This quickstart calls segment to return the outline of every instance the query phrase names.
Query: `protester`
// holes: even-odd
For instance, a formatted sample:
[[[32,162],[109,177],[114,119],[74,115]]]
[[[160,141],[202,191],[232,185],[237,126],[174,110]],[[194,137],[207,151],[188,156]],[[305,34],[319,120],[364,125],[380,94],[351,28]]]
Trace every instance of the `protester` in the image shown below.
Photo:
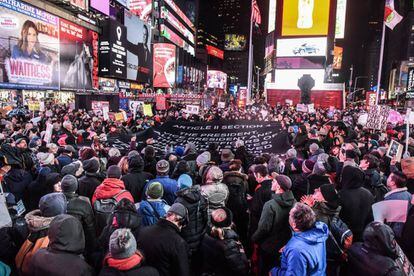
[[[164,189],[162,184],[158,182],[152,182],[148,184],[146,192],[145,191],[146,198],[140,202],[138,213],[142,218],[142,226],[149,226],[154,224],[158,221],[165,216],[170,207],[162,198],[164,193]]]
[[[93,196],[97,187],[103,182],[105,178],[105,174],[100,172],[100,168],[99,159],[95,157],[91,157],[93,158],[83,161],[83,167],[86,173],[81,177],[79,178],[78,185],[78,191],[79,195],[84,196],[88,198],[92,201]]]
[[[201,193],[208,203],[208,211],[211,215],[211,211],[221,207],[224,207],[227,201],[229,195],[229,191],[226,185],[222,183],[223,177],[223,172],[219,167],[215,166],[210,166],[205,169],[203,175],[201,189]]]
[[[144,189],[146,184],[149,179],[148,175],[144,173],[143,168],[144,170],[144,161],[137,151],[135,154],[133,151],[128,154],[128,173],[121,178],[125,185],[125,188],[131,193],[133,197],[135,202],[139,202],[143,197]]]
[[[174,202],[176,198],[176,193],[178,189],[178,185],[176,180],[170,178],[168,174],[170,169],[170,167],[169,163],[165,160],[161,160],[157,162],[156,167],[157,174],[156,178],[152,180],[146,185],[146,190],[150,184],[154,182],[156,182],[160,183],[163,187],[163,194],[162,198],[166,201],[168,205],[172,205]]]

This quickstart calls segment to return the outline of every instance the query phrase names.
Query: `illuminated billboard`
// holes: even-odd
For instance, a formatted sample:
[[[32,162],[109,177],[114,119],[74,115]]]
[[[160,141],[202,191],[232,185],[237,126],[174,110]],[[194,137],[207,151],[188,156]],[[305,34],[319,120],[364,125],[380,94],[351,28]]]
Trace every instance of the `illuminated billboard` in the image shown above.
[[[216,88],[226,90],[227,82],[227,74],[223,72],[214,70],[208,70],[207,73],[207,87],[210,88]]]
[[[283,39],[277,39],[277,49],[276,53],[278,57],[296,57],[296,56],[300,57],[307,56],[326,56],[327,46],[327,37],[321,38],[305,38]]]
[[[172,42],[179,47],[184,49],[187,52],[193,56],[195,55],[195,51],[194,47],[189,44],[185,41],[178,35],[172,30],[170,28],[163,24],[161,24],[160,27],[160,35],[166,38],[170,41]]]
[[[342,47],[334,46],[334,52],[333,65],[333,69],[338,70],[340,70],[342,67],[343,52],[343,48]]]
[[[181,10],[174,1],[175,0],[165,0],[164,2],[168,4],[168,5],[179,17],[180,18],[195,32],[195,28],[193,23],[191,21]]]
[[[298,84],[298,80],[304,75],[310,75],[315,81],[315,85],[314,90],[323,88],[324,84],[325,70],[323,69],[314,69],[310,70],[306,69],[299,69],[297,70],[275,70],[275,89],[290,89],[299,90]]]
[[[155,43],[153,47],[153,61],[154,67],[153,72],[153,86],[157,88],[170,88],[174,86],[176,78],[176,46],[172,44],[166,43]]]
[[[228,51],[242,51],[246,49],[247,42],[247,38],[245,35],[233,34],[225,34],[225,50]]]
[[[194,36],[194,35],[191,30],[190,30],[186,27],[171,13],[169,11],[166,7],[161,7],[161,18],[165,19],[177,30],[193,44],[195,43]]]
[[[275,30],[276,20],[276,12],[277,0],[269,0],[269,14],[268,29],[268,33],[269,33]]]
[[[284,0],[283,5],[282,32],[282,36],[324,36],[328,35],[330,11],[330,0]]]
[[[326,57],[281,57],[276,59],[276,69],[323,69],[326,61]]]
[[[210,45],[206,45],[206,49],[208,54],[212,56],[214,56],[218,58],[223,60],[224,58],[224,51],[221,50],[215,47]]]
[[[335,38],[338,39],[343,39],[345,35],[345,28],[346,16],[346,12],[347,0],[337,0],[336,22],[335,29]]]
[[[129,7],[130,11],[137,15],[140,19],[146,22],[150,22],[151,18],[152,8],[152,0],[130,0]]]

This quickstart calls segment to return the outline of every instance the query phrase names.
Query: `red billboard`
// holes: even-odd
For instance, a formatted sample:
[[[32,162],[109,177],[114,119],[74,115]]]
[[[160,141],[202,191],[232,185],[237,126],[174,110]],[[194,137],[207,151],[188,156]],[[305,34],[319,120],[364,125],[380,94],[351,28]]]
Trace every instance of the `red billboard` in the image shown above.
[[[129,3],[129,7],[130,11],[137,15],[140,19],[148,23],[151,19],[152,7],[152,0],[130,0]]]
[[[153,63],[154,67],[153,82],[154,87],[161,88],[169,88],[174,86],[176,77],[176,46],[172,44],[166,43],[155,43],[153,50]]]
[[[216,57],[223,60],[224,58],[224,51],[221,50],[215,47],[210,45],[206,45],[206,49],[208,54]]]

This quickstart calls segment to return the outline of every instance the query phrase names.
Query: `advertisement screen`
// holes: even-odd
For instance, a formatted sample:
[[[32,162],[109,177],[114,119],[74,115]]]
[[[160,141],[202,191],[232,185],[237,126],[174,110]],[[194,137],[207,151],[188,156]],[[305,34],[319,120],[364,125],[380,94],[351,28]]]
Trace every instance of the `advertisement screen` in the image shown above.
[[[151,27],[131,12],[125,11],[124,24],[127,29],[127,42],[126,46],[127,52],[127,79],[135,81],[150,83],[151,79],[152,58],[151,47]]]
[[[194,31],[195,31],[195,28],[193,23],[181,10],[176,4],[174,1],[175,0],[164,0],[164,2],[168,4],[168,5],[187,25],[188,26]]]
[[[347,0],[337,0],[336,22],[335,31],[335,38],[338,39],[343,39],[345,35],[345,28],[346,16],[346,12]]]
[[[206,45],[206,49],[208,54],[216,57],[220,59],[224,59],[224,51],[221,50],[215,47],[210,45]]]
[[[0,88],[25,89],[59,89],[59,18],[42,10],[40,10],[28,4],[15,0],[17,1],[0,1],[0,49]]]
[[[330,10],[330,0],[283,0],[282,36],[325,36],[328,34]]]
[[[166,38],[172,42],[179,47],[184,49],[185,51],[194,56],[195,55],[195,51],[193,46],[190,45],[186,42],[178,35],[168,27],[165,25],[161,24],[160,27],[160,31],[161,29],[160,35]]]
[[[274,32],[272,32],[267,35],[265,45],[265,58],[273,54],[274,50],[275,43],[275,39]]]
[[[147,23],[151,21],[152,5],[152,0],[130,0],[129,7],[130,11],[137,15],[140,19]]]
[[[281,58],[277,58],[276,61],[276,69],[323,69],[326,60],[325,57],[283,57]]]
[[[310,75],[315,81],[315,85],[314,89],[322,88],[324,83],[325,70],[323,69],[313,70],[275,70],[275,89],[292,89],[299,90],[298,84],[298,80],[304,75]]]
[[[300,38],[296,39],[277,39],[277,49],[276,53],[278,57],[283,57],[306,56],[326,56],[327,46],[327,38]]]
[[[100,12],[106,15],[109,15],[109,0],[90,0],[90,6]]]
[[[343,48],[342,47],[334,46],[334,54],[333,65],[333,69],[338,70],[340,70],[342,67],[343,52]]]
[[[161,7],[161,18],[165,19],[177,30],[193,44],[195,43],[194,38],[194,34],[188,29],[171,13],[170,13],[166,7]]]
[[[245,35],[231,34],[225,34],[225,50],[228,51],[242,51],[246,49],[247,42],[247,38]]]
[[[73,6],[87,11],[88,9],[88,1],[86,0],[70,0],[70,4]]]
[[[116,2],[117,2],[123,6],[127,8],[129,8],[129,4],[130,0],[116,0]]]
[[[126,37],[127,31],[126,27],[114,20],[109,19],[104,22],[103,27],[103,32],[100,38],[99,53],[99,69],[100,75],[105,77],[109,76],[121,78],[125,79],[127,71],[126,68],[127,57],[126,48]]]
[[[61,89],[90,90],[94,88],[98,89],[98,37],[97,33],[63,19],[60,19],[60,85]]]
[[[210,88],[217,88],[221,89],[226,90],[227,82],[227,74],[223,72],[214,70],[208,70],[207,73],[207,87]]]
[[[153,47],[154,52],[153,59],[154,68],[153,79],[153,86],[159,88],[170,88],[174,86],[176,77],[176,46],[172,44],[164,43],[155,43]]]
[[[276,18],[276,14],[277,0],[269,0],[269,14],[268,29],[268,33],[269,33],[275,30]]]

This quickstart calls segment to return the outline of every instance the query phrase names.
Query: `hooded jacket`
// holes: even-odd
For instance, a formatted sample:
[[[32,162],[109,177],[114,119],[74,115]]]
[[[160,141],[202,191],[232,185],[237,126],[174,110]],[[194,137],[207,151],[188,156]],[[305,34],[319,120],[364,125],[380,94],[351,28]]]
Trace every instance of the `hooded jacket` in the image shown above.
[[[49,247],[47,248],[41,249],[33,256],[30,267],[31,275],[35,276],[52,275],[56,276],[77,275],[83,276],[94,275],[94,271],[84,260],[80,255],[84,251],[85,245],[85,239],[81,223],[77,219],[70,215],[58,215],[52,222],[48,234],[50,241]]]
[[[198,250],[199,246],[204,235],[206,231],[208,218],[207,215],[207,201],[201,194],[199,184],[190,188],[177,191],[177,198],[175,202],[183,204],[187,208],[189,217],[187,227],[182,228],[181,235],[188,244],[190,249],[190,254],[192,254]]]
[[[292,237],[283,250],[281,261],[281,267],[276,267],[271,270],[271,276],[288,275],[293,275],[302,276],[325,275],[326,267],[326,243],[329,233],[328,226],[321,222],[316,222],[315,226],[310,230],[303,232],[295,232]]]
[[[105,177],[104,173],[99,173],[85,172],[85,175],[80,178],[78,182],[78,193],[80,196],[84,196],[88,198],[92,201],[92,198],[97,187],[104,181]]]
[[[158,176],[154,179],[147,183],[144,189],[144,191],[146,191],[150,184],[154,182],[158,182],[162,184],[164,191],[163,197],[161,198],[166,201],[168,205],[172,205],[176,199],[176,195],[175,194],[178,190],[178,185],[176,180],[172,179],[167,175],[168,176]]]
[[[144,163],[143,159],[139,156],[132,156],[128,161],[128,173],[121,178],[125,185],[125,188],[131,193],[133,197],[135,202],[140,202],[143,197],[144,190],[145,186],[149,179],[147,174],[143,172],[144,167]]]
[[[249,228],[249,232],[250,236],[254,234],[257,229],[258,225],[263,209],[264,204],[272,198],[272,190],[271,192],[272,180],[270,179],[266,180],[265,180],[257,186],[250,205],[250,213]]]
[[[15,197],[16,198],[16,202],[23,198],[26,190],[29,185],[32,181],[32,176],[29,172],[22,169],[16,168],[12,168],[4,177],[5,190],[8,192],[12,193]]]
[[[281,194],[274,194],[272,200],[265,203],[259,223],[258,228],[252,237],[252,240],[260,245],[261,249],[270,254],[277,252],[288,242],[291,236],[291,231],[289,225],[289,213],[296,201],[291,191],[287,191]]]
[[[131,194],[127,191],[120,194],[119,193],[123,190],[125,190],[125,186],[122,180],[121,180],[114,178],[106,178],[102,183],[102,184],[97,187],[94,194],[92,198],[92,205],[94,205],[94,202],[99,199],[106,199],[111,198],[119,194],[116,199],[118,202],[124,198],[128,198],[131,202],[135,202]]]
[[[160,199],[152,200],[154,199],[148,199],[140,202],[140,207],[139,205],[138,213],[142,218],[142,225],[145,226],[149,226],[154,224],[161,218],[165,217],[165,216],[167,212],[170,207],[164,200]]]

